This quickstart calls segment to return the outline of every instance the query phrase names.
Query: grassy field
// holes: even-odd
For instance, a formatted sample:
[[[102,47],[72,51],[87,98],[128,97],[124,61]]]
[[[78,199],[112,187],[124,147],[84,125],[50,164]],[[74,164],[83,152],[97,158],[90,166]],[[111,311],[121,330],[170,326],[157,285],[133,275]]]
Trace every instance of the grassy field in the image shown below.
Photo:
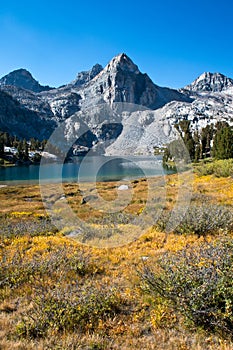
[[[126,232],[128,242],[112,248],[95,248],[96,238],[89,238],[82,243],[66,236],[72,228],[58,229],[51,221],[44,208],[39,186],[9,186],[0,188],[1,213],[0,218],[0,260],[0,349],[91,349],[96,350],[107,349],[167,349],[229,350],[233,348],[232,336],[233,322],[233,292],[231,267],[233,260],[233,178],[204,174],[199,169],[194,176],[192,183],[192,195],[188,211],[172,232],[165,232],[167,220],[176,203],[181,179],[176,175],[167,175],[165,184],[161,184],[161,178],[154,179],[154,187],[153,199],[161,213],[157,222],[133,240],[132,232],[136,229],[124,221],[120,222],[121,231]],[[84,201],[78,184],[64,184],[64,192],[69,205],[80,219],[95,227],[103,225],[103,214],[91,206],[88,200]],[[139,216],[143,212],[148,196],[148,182],[144,179],[131,181],[132,198],[123,211],[125,217],[135,214]],[[98,183],[97,188],[98,194],[109,203],[117,197],[119,183]],[[93,193],[93,185],[85,184],[87,193]],[[161,188],[167,189],[165,198],[161,198]]]

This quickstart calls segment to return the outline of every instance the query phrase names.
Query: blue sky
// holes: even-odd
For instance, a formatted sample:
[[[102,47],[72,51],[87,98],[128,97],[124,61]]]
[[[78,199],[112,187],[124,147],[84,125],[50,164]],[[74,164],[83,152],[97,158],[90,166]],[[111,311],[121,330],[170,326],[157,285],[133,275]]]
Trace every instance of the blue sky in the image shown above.
[[[73,80],[79,71],[87,70],[97,62],[105,66],[112,57],[119,53],[124,52],[138,65],[140,70],[147,73],[155,83],[162,86],[181,87],[191,82],[204,71],[219,72],[233,78],[233,0],[198,0],[194,1],[176,0],[110,1],[94,1],[89,0],[83,1],[28,0],[14,1],[1,1],[0,10],[0,77],[17,68],[27,68],[41,84],[48,84],[52,86],[58,86]]]

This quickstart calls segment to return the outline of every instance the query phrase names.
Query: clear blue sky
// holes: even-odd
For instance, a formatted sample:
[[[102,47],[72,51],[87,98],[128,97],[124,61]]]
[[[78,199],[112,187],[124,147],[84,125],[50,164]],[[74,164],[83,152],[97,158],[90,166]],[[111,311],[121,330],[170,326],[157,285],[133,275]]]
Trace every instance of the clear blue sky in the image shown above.
[[[48,84],[52,86],[58,86],[73,80],[78,72],[82,70],[87,70],[96,63],[106,65],[110,59],[118,53],[125,52],[138,65],[140,70],[147,73],[155,83],[162,86],[181,87],[191,82],[199,75],[205,71],[220,72],[233,78],[233,0],[227,0],[160,0],[122,1],[66,0],[61,1],[57,0],[7,0],[0,3],[0,77],[15,69],[22,68],[28,69],[41,84]]]

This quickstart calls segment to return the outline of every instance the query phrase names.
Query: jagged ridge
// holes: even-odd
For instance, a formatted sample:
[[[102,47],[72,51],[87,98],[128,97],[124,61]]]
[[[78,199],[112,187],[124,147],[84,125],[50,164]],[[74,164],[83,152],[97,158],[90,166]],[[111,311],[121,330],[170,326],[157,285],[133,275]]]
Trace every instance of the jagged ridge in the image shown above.
[[[194,82],[189,85],[187,85],[184,89],[192,91],[208,92],[212,91],[213,92],[220,92],[232,87],[233,87],[233,79],[229,78],[224,75],[220,73],[215,73],[205,72],[197,78]]]

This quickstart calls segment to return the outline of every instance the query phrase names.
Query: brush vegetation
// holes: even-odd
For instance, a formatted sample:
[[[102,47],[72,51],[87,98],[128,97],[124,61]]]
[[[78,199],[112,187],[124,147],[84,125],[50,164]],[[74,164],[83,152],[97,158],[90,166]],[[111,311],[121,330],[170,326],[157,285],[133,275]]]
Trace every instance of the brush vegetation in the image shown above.
[[[233,327],[233,276],[232,272],[233,254],[233,178],[211,172],[206,174],[203,169],[212,163],[198,165],[193,182],[193,192],[189,209],[178,226],[170,233],[165,232],[167,218],[176,203],[179,183],[177,174],[166,176],[166,197],[158,222],[133,242],[114,248],[95,248],[90,245],[84,245],[66,236],[70,231],[69,227],[59,231],[53,224],[44,209],[38,186],[9,186],[0,188],[1,211],[0,224],[0,349],[97,349],[132,349],[229,350],[233,347],[232,331]],[[102,218],[95,209],[91,209],[88,200],[84,203],[77,184],[64,184],[64,192],[69,203],[75,212],[84,220],[90,219],[93,225],[98,225]],[[142,213],[147,197],[147,182],[143,179],[131,183],[134,193],[131,201],[124,214]],[[116,198],[116,187],[119,183],[98,183],[97,188],[99,193],[107,202]],[[121,226],[129,230],[129,224],[122,219]],[[160,201],[160,192],[155,190],[154,197]]]

